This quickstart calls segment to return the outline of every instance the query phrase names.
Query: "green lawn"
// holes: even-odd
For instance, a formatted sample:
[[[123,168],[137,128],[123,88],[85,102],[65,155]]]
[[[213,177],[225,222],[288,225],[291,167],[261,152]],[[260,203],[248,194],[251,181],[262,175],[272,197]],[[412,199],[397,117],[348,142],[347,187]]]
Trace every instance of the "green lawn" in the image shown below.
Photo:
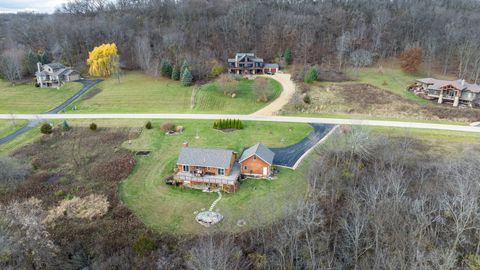
[[[180,82],[171,80],[166,78],[160,78],[148,76],[139,72],[126,72],[122,78],[120,84],[115,78],[108,79],[94,87],[90,91],[69,107],[68,112],[85,113],[187,113],[191,112],[204,113],[251,113],[263,107],[267,103],[257,102],[251,90],[254,81],[241,80],[238,92],[236,98],[228,97],[216,91],[216,82],[210,83],[200,87],[196,92],[196,96],[192,97],[196,86],[188,87],[182,86]],[[281,85],[277,82],[272,80],[272,85],[275,90],[270,100],[275,98],[281,93]],[[97,89],[101,89],[101,91],[94,95],[90,94]],[[77,111],[71,111],[74,106],[76,105]],[[195,102],[191,102],[194,98]]]
[[[29,122],[26,120],[0,120],[0,138],[1,138],[11,133],[27,124]]]
[[[480,133],[441,130],[419,129],[398,128],[390,127],[368,127],[368,129],[376,133],[377,133],[389,136],[410,136],[424,140],[435,141],[462,143],[480,143]],[[444,146],[448,145],[447,142]]]
[[[271,147],[277,147],[289,145],[298,141],[305,137],[312,129],[309,125],[303,124],[246,122],[244,130],[228,133],[211,129],[212,121],[185,121],[173,122],[186,128],[182,135],[166,135],[157,128],[150,130],[144,130],[141,136],[130,144],[126,142],[123,146],[135,150],[152,150],[151,156],[137,158],[137,164],[132,174],[121,184],[120,191],[122,199],[140,218],[148,226],[158,231],[167,231],[177,233],[200,233],[206,230],[194,220],[194,212],[207,209],[213,201],[217,198],[217,194],[209,194],[196,190],[178,188],[167,185],[163,182],[163,178],[173,172],[173,168],[183,141],[188,140],[191,146],[217,147],[239,151],[258,142],[262,142]],[[233,194],[225,194],[222,200],[218,203],[217,207],[225,219],[216,229],[223,230],[237,230],[241,228],[236,225],[239,219],[244,219],[247,223],[246,228],[272,221],[276,217],[283,214],[285,207],[296,203],[305,193],[307,186],[304,173],[306,166],[294,171],[282,168],[279,179],[273,181],[261,180],[247,180],[241,184],[240,190]],[[153,125],[158,126],[160,122],[155,121]],[[197,132],[200,138],[195,140]]]
[[[224,95],[218,92],[216,83],[212,83],[202,86],[196,97],[196,104],[194,110],[196,112],[204,113],[215,112],[229,114],[250,114],[264,107],[267,103],[258,101],[252,91],[254,81],[245,79],[239,81],[238,91],[235,98]],[[270,102],[277,98],[280,94],[282,90],[281,84],[272,79],[269,79],[273,89],[273,93],[269,98]]]
[[[53,88],[38,88],[33,85],[33,83],[27,84],[21,84],[14,86],[7,82],[0,79],[0,113],[4,114],[13,113],[41,113],[49,110],[59,105],[79,90],[81,89],[82,84],[73,82],[67,83],[59,89]]]
[[[407,91],[407,87],[415,82],[416,79],[428,76],[422,72],[418,74],[409,74],[402,71],[396,61],[392,61],[372,67],[366,68],[361,68],[357,74],[350,70],[349,75],[358,79],[358,82],[370,84],[376,87],[389,91],[398,95],[416,102],[422,105],[425,105],[431,103],[429,101],[419,97],[412,93]]]

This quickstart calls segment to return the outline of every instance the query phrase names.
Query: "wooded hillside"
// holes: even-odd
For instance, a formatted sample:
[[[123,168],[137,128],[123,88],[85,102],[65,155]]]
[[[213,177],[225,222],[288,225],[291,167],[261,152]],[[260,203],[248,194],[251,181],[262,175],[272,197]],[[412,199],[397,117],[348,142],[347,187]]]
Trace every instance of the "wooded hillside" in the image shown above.
[[[337,69],[353,64],[358,55],[368,54],[376,60],[392,56],[398,56],[406,47],[422,47],[427,68],[434,65],[444,71],[456,72],[459,77],[474,80],[480,72],[480,49],[478,26],[480,22],[480,2],[475,0],[397,0],[393,1],[373,0],[284,1],[280,0],[252,1],[212,0],[150,1],[146,0],[94,1],[78,0],[64,6],[53,15],[25,14],[0,16],[0,49],[4,51],[14,47],[26,50],[46,50],[53,59],[78,67],[84,65],[89,50],[100,43],[115,42],[118,47],[123,68],[141,68],[148,71],[157,70],[161,59],[167,59],[179,67],[186,58],[192,68],[194,77],[199,78],[206,77],[215,59],[224,61],[236,52],[254,52],[268,61],[275,61],[287,48],[292,50],[294,62],[301,63],[329,64]]]

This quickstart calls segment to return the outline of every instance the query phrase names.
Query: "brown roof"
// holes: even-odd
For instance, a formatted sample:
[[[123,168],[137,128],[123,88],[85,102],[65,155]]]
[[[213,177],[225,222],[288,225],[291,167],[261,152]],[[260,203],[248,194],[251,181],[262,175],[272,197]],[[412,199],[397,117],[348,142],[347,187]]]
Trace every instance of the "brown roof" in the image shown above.
[[[463,80],[441,80],[430,78],[423,78],[421,79],[417,79],[417,82],[423,83],[429,85],[429,89],[439,90],[443,87],[450,85],[456,88],[456,89],[470,91],[476,93],[480,93],[480,85],[476,84],[472,84],[468,83]]]

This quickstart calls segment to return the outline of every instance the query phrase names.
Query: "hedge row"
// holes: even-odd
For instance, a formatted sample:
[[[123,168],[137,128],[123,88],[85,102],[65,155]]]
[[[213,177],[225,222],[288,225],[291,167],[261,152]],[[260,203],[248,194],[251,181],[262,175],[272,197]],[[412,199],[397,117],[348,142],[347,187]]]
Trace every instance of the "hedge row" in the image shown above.
[[[214,122],[213,127],[215,129],[243,129],[243,123],[238,119],[221,119]]]

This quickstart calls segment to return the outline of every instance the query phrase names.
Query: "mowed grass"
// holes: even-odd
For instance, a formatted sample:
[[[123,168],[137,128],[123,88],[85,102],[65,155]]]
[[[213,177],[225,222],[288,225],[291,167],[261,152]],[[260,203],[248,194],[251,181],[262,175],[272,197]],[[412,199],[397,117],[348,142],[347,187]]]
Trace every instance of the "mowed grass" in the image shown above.
[[[49,110],[59,105],[82,88],[82,84],[74,82],[67,83],[58,89],[54,88],[38,88],[33,85],[33,83],[21,84],[13,86],[8,82],[0,79],[0,113],[4,114],[15,113],[13,114],[24,113],[41,113]]]
[[[11,133],[27,124],[29,122],[26,120],[0,120],[0,138],[1,138]]]
[[[184,133],[179,135],[166,135],[157,128],[150,130],[144,130],[140,137],[123,145],[128,148],[134,150],[148,150],[153,151],[149,157],[137,157],[137,164],[132,174],[121,184],[120,192],[123,202],[138,215],[141,220],[150,227],[161,232],[184,233],[201,233],[208,230],[195,222],[195,212],[204,209],[208,209],[211,203],[217,198],[217,194],[204,193],[198,190],[186,189],[175,187],[165,184],[164,177],[171,175],[183,141],[189,141],[191,147],[197,146],[229,149],[240,152],[243,147],[248,147],[260,141],[270,147],[279,147],[296,143],[313,130],[308,124],[273,123],[267,122],[245,122],[245,130],[229,133],[225,133],[212,129],[212,121],[184,121],[174,121],[174,123],[185,127]],[[213,229],[218,230],[239,230],[267,223],[284,214],[289,207],[296,204],[305,194],[307,187],[307,183],[303,169],[292,170],[282,169],[278,179],[273,181],[263,180],[247,180],[242,183],[239,191],[232,194],[224,194],[223,198],[217,205],[218,211],[225,217],[224,221]],[[243,227],[236,226],[239,220],[245,220],[247,224]],[[154,121],[154,125],[158,127],[160,122]],[[199,139],[195,138],[198,133]]]
[[[94,89],[100,89],[102,91],[90,98],[87,93],[73,104],[69,107],[69,112],[84,113],[140,113],[183,112],[190,109],[192,91],[193,87],[183,87],[180,82],[164,78],[158,78],[145,75],[139,72],[127,72],[121,78],[120,82],[114,78],[107,79],[92,88],[89,92],[94,91]],[[70,111],[76,105],[77,111]]]
[[[167,78],[148,76],[139,72],[126,72],[119,82],[113,78],[108,79],[92,88],[89,92],[97,91],[95,95],[87,93],[68,108],[68,113],[240,113],[252,113],[269,103],[258,102],[252,91],[253,81],[245,80],[239,81],[239,88],[236,97],[232,98],[219,93],[215,82],[200,86],[185,87],[178,81],[171,80]],[[274,100],[281,93],[281,86],[278,82],[270,80],[274,90],[269,100]],[[71,109],[76,106],[75,112]]]
[[[196,103],[194,109],[195,112],[209,113],[210,112],[226,113],[247,114],[252,113],[260,109],[278,97],[282,90],[281,84],[273,79],[269,79],[273,92],[268,98],[268,102],[257,101],[257,99],[253,92],[254,82],[253,80],[242,79],[238,83],[238,89],[235,98],[230,97],[223,94],[218,91],[217,83],[213,82],[202,86],[196,97]]]

